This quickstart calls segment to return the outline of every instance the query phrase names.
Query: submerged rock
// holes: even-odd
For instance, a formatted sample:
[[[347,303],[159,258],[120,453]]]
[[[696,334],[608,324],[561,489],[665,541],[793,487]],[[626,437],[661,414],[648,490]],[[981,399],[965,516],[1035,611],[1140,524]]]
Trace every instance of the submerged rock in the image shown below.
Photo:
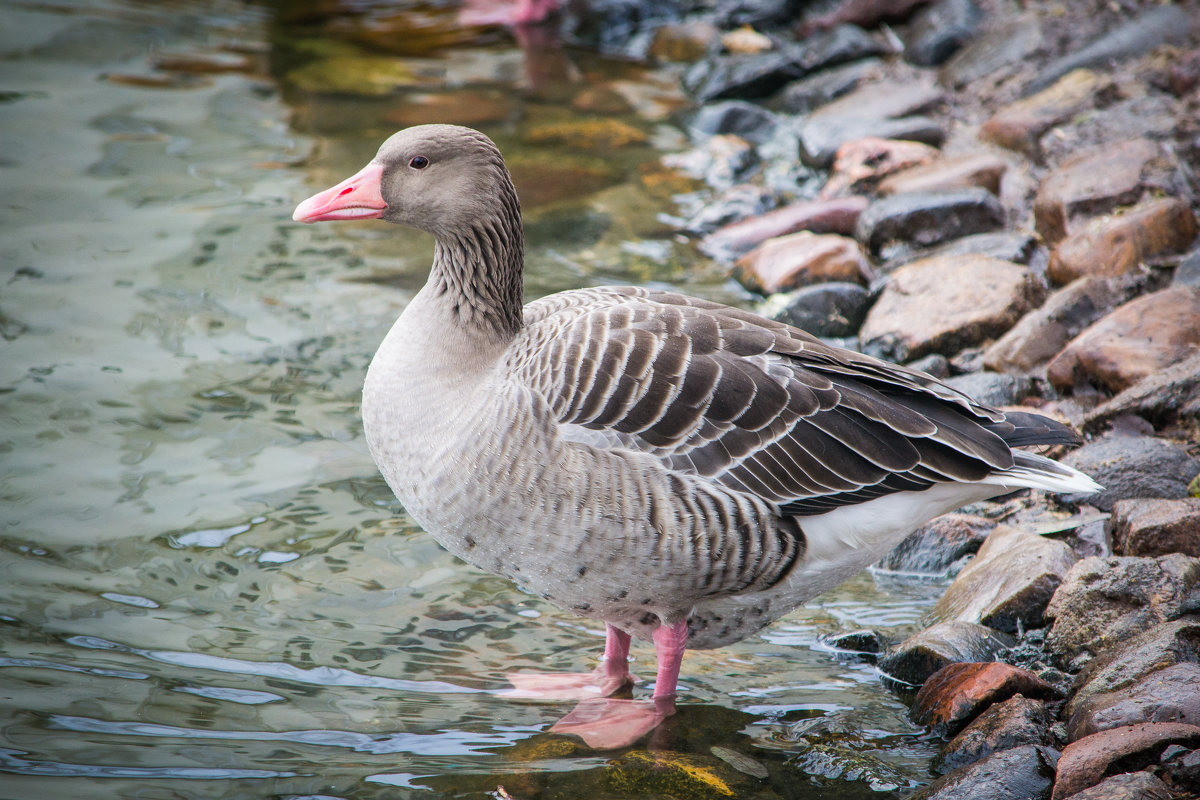
[[[975,623],[954,620],[935,624],[910,636],[888,653],[878,664],[881,671],[903,682],[916,686],[922,685],[933,675],[952,663],[989,661],[1015,642],[1011,637]]]

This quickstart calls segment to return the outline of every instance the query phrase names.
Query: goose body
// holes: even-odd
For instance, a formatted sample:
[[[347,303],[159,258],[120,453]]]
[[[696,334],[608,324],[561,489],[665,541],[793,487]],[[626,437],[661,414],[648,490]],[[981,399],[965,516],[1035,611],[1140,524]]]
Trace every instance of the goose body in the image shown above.
[[[409,513],[449,551],[571,611],[606,622],[610,640],[595,691],[604,695],[630,680],[624,663],[630,636],[654,640],[660,657],[655,699],[673,698],[683,647],[719,647],[749,635],[870,564],[925,521],[959,506],[1024,487],[1061,491],[1094,491],[1099,487],[1081,472],[1015,447],[1073,441],[1070,431],[1041,416],[988,409],[922,373],[828,345],[795,328],[744,311],[666,291],[635,287],[581,289],[521,305],[522,236],[518,201],[498,150],[486,136],[466,128],[430,124],[391,136],[366,169],[298,206],[296,220],[382,218],[430,231],[437,240],[430,280],[403,311],[367,370],[362,409],[367,441],[380,470]],[[648,725],[669,712],[659,704]]]

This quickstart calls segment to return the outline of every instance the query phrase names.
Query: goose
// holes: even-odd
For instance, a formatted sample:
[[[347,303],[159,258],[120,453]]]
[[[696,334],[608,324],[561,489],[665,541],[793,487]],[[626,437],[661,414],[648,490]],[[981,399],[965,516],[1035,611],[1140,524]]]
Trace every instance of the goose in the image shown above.
[[[871,564],[924,522],[958,507],[1023,488],[1092,493],[1101,487],[1078,470],[1018,447],[1078,442],[1068,427],[1033,413],[989,409],[922,372],[835,347],[794,327],[742,310],[657,288],[604,286],[561,292],[523,305],[523,232],[518,197],[500,152],[487,136],[470,128],[438,124],[410,127],[389,137],[361,171],[300,203],[292,217],[301,222],[380,219],[426,231],[436,239],[430,276],[387,333],[366,372],[361,409],[366,442],[384,478],[413,519],[451,553],[565,609],[606,624],[605,656],[593,672],[567,675],[513,674],[511,696],[584,700],[553,728],[601,749],[628,745],[672,714],[684,648],[717,648],[744,638]],[[611,697],[633,685],[628,663],[631,638],[653,641],[658,667],[650,700]]]

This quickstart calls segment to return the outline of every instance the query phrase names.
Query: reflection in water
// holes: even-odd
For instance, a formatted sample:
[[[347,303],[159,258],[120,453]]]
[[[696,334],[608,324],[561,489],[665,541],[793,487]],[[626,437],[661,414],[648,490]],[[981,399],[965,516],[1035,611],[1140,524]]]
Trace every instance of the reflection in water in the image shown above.
[[[741,298],[670,224],[671,195],[697,187],[658,166],[657,156],[686,142],[670,117],[681,105],[676,68],[613,62],[546,41],[514,42],[500,31],[470,33],[442,24],[455,9],[434,4],[352,3],[355,13],[330,16],[327,4],[96,0],[50,7],[1,0],[0,54],[5,63],[0,161],[11,194],[0,227],[0,501],[0,769],[6,797],[487,797],[502,785],[514,797],[889,797],[925,777],[931,750],[869,665],[828,652],[820,637],[860,626],[899,636],[916,624],[938,588],[900,583],[881,589],[863,575],[744,643],[685,657],[679,711],[637,748],[600,755],[546,729],[571,706],[500,698],[508,672],[590,669],[604,632],[455,561],[412,524],[376,473],[360,435],[357,406],[365,364],[398,311],[424,280],[432,244],[421,235],[363,224],[330,231],[291,224],[290,208],[313,188],[363,162],[388,131],[421,121],[453,121],[481,126],[509,153],[526,211],[529,295],[606,282],[658,282],[731,303]],[[651,670],[650,646],[634,645],[634,672]],[[414,39],[416,14],[434,26]]]

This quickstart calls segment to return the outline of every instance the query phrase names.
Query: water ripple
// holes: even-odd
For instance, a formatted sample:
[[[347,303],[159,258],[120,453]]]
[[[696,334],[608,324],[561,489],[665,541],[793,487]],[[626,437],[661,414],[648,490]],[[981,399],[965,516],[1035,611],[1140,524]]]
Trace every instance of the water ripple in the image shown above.
[[[128,767],[43,761],[34,761],[21,757],[29,754],[25,751],[0,748],[0,772],[37,776],[60,777],[127,778],[167,778],[201,780],[224,780],[231,779],[296,777],[298,773],[269,770],[222,768],[178,767]]]

